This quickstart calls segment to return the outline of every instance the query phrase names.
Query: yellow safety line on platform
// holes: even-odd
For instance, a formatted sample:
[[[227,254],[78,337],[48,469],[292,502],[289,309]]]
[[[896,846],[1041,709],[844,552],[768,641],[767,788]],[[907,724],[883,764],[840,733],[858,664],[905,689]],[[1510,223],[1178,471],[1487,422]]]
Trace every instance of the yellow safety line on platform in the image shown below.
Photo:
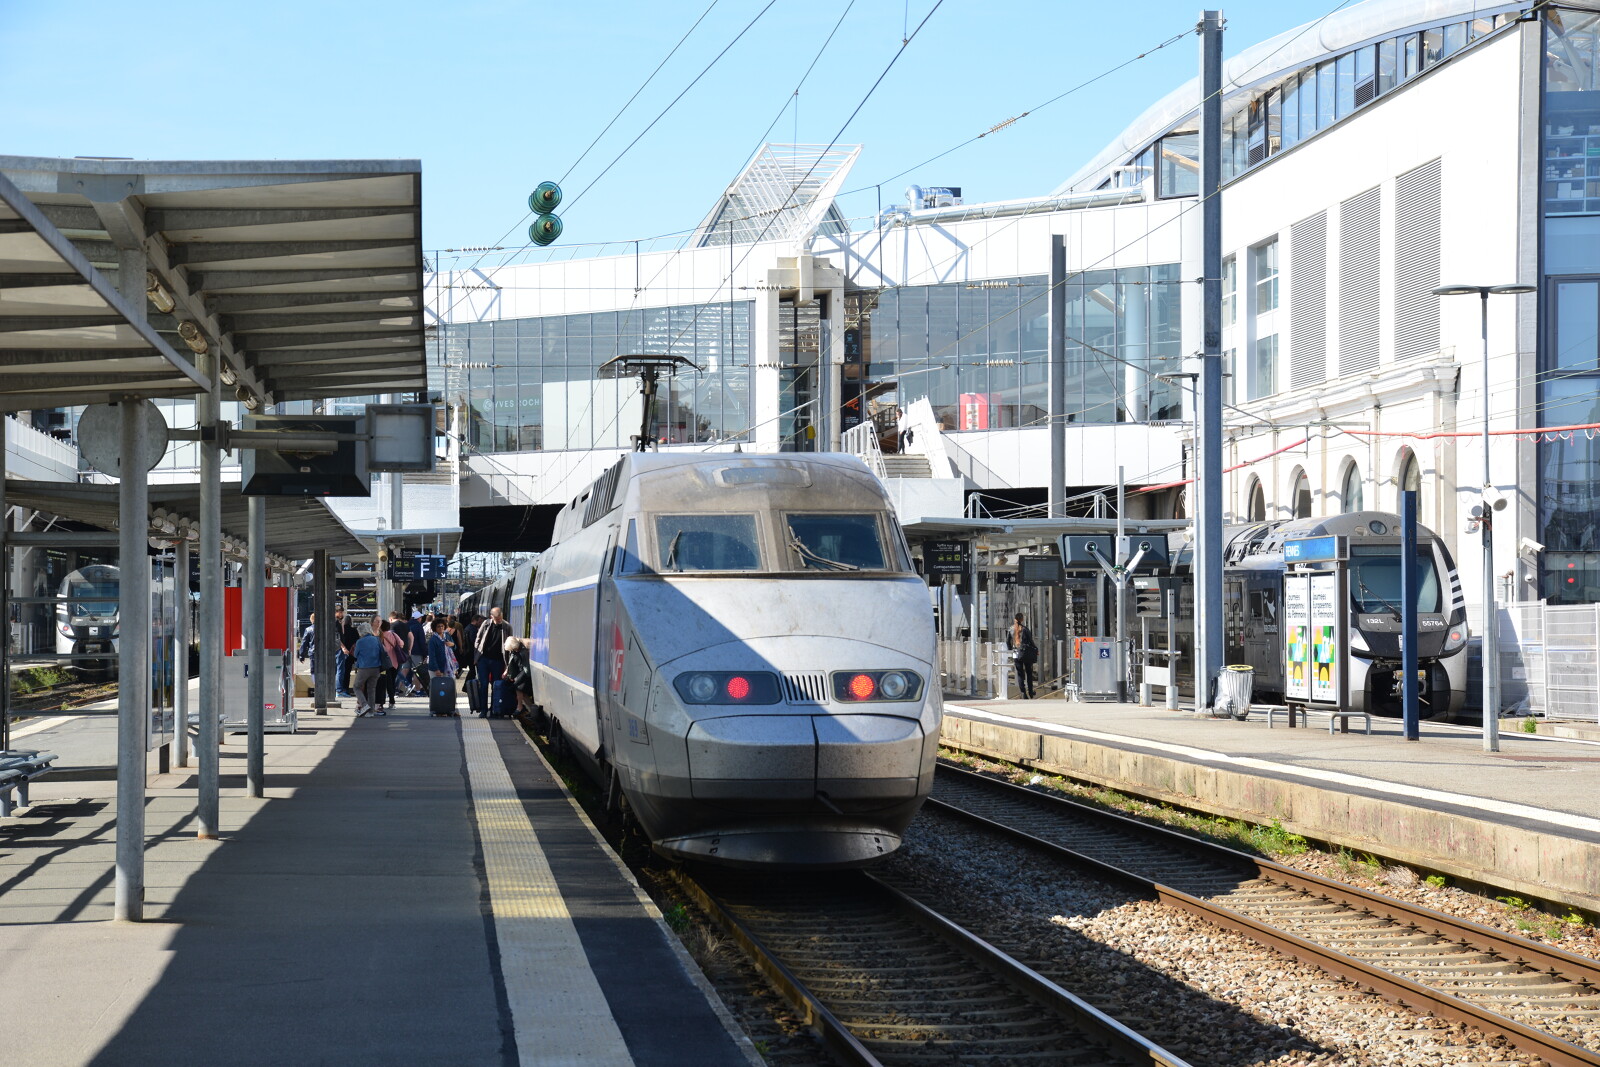
[[[632,1067],[633,1061],[586,956],[569,911],[487,723],[473,716],[461,719],[464,748],[483,853],[501,965],[521,1062],[526,1065],[609,1065]]]

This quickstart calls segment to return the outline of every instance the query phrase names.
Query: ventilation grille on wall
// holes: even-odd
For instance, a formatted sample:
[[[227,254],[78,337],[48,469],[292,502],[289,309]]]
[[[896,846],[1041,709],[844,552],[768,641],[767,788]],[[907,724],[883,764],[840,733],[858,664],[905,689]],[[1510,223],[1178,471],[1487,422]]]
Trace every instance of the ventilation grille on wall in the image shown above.
[[[1373,370],[1379,363],[1379,333],[1380,317],[1379,298],[1380,190],[1375,188],[1342,202],[1339,230],[1339,370],[1345,375]]]
[[[1326,212],[1320,212],[1291,226],[1290,296],[1290,388],[1301,388],[1318,384],[1326,379]]]
[[[1439,285],[1440,257],[1440,161],[1436,159],[1400,176],[1396,184],[1395,249],[1395,357],[1401,359],[1436,353],[1439,348],[1440,301],[1431,291]]]

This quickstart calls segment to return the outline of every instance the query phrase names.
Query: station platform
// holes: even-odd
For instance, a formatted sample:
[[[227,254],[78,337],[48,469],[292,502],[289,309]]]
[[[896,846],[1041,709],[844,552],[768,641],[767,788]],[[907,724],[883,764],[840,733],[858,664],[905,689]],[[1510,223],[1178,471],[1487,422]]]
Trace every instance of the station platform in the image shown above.
[[[65,772],[35,782],[32,807],[0,823],[0,975],[9,1023],[0,1034],[0,1062],[51,1065],[397,1063],[485,1064],[744,1065],[761,1062],[642,891],[585,822],[542,758],[511,720],[431,718],[421,698],[404,699],[385,717],[357,719],[350,708],[302,718],[300,733],[267,736],[267,798],[244,797],[242,734],[223,749],[222,840],[194,839],[194,773],[187,769],[151,778],[147,795],[146,923],[112,921],[115,781]],[[110,717],[38,722],[19,746],[81,749],[96,729],[115,731]]]
[[[1330,734],[1325,717],[1312,716],[1310,727],[1288,728],[1281,714],[1271,729],[1259,713],[1242,722],[1135,704],[1037,700],[967,701],[947,696],[942,741],[949,746],[1190,808],[1261,823],[1280,822],[1284,828],[1307,837],[1474,881],[1506,887],[1524,896],[1600,912],[1600,741],[1579,728],[1566,737],[1518,732],[1519,720],[1502,720],[1500,752],[1483,752],[1479,728],[1423,723],[1420,741],[1405,741],[1399,720],[1374,717],[1369,736],[1354,719],[1351,732]]]

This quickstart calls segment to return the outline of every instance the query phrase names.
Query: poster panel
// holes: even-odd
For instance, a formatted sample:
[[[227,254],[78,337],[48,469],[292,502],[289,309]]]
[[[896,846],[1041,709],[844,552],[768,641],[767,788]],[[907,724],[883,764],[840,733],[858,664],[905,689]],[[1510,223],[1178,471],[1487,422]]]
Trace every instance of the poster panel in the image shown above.
[[[1285,642],[1285,696],[1287,700],[1308,701],[1311,697],[1310,674],[1310,595],[1309,578],[1297,575],[1288,575],[1285,580],[1283,611]]]
[[[1341,650],[1339,646],[1339,579],[1337,574],[1315,574],[1310,578],[1311,700],[1317,703],[1338,704],[1340,692],[1340,672],[1343,668]]]

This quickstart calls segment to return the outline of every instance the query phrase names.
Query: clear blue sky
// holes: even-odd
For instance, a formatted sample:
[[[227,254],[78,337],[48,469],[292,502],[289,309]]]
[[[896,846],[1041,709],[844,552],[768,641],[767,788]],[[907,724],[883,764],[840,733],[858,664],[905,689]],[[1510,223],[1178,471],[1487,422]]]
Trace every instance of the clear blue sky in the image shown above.
[[[768,0],[721,0],[588,157],[580,155],[711,1],[590,0],[586,2],[286,0],[274,3],[96,0],[0,0],[0,91],[7,103],[0,153],[45,156],[111,155],[141,158],[421,158],[423,167],[427,249],[525,242],[526,195],[540,179],[566,179],[565,247],[592,241],[624,241],[693,228],[778,119],[766,140],[828,143],[935,0],[856,0],[795,101],[793,90],[850,0],[778,0],[702,79],[602,178],[599,173],[764,7]],[[961,185],[969,202],[1048,193],[1154,100],[1195,73],[1198,46],[1192,35],[938,162],[895,175],[1194,26],[1200,5],[1165,1],[1101,4],[1064,0],[944,0],[839,140],[866,146],[846,188],[867,188],[840,203],[847,216],[871,214],[881,182],[884,203],[898,202],[907,183]],[[1327,12],[1339,0],[1246,0],[1226,7],[1228,55]]]

